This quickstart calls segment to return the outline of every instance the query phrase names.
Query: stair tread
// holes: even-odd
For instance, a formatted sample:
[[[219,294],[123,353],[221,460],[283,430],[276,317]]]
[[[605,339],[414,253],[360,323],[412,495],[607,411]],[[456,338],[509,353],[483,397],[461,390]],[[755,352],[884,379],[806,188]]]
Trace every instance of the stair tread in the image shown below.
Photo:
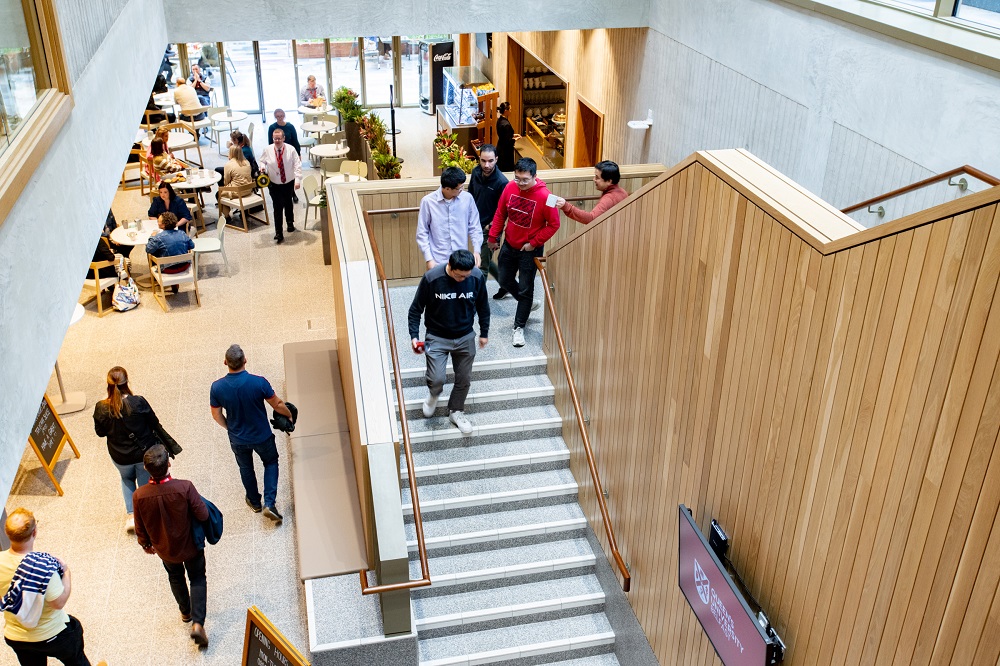
[[[418,645],[420,660],[425,661],[553,642],[563,640],[570,640],[598,634],[613,633],[609,620],[604,613],[573,616],[509,627],[468,632],[461,634],[419,640]]]
[[[420,451],[414,451],[414,462],[417,469],[457,463],[497,459],[505,457],[568,451],[565,443],[561,437],[542,437],[542,438],[483,444],[466,445],[443,449],[431,449]],[[401,453],[401,464],[405,469],[405,458]]]
[[[467,573],[562,559],[595,555],[587,538],[577,537],[524,545],[502,546],[486,550],[478,551],[473,555],[468,554],[450,555],[432,555],[429,560],[432,580],[436,576],[441,576]],[[410,568],[412,577],[419,577],[420,565],[415,552],[411,554]]]
[[[560,418],[559,412],[554,405],[540,405],[511,409],[509,405],[502,403],[483,403],[479,404],[467,404],[465,411],[474,427],[512,423],[518,423],[539,419]],[[411,434],[425,432],[447,430],[458,430],[443,411],[429,418],[420,417],[407,420],[409,428]]]
[[[481,395],[499,391],[506,391],[528,389],[551,389],[552,385],[547,375],[541,373],[530,375],[517,375],[508,377],[484,379],[473,379],[471,384],[469,397],[473,398]],[[404,399],[408,405],[413,401],[422,401],[429,394],[426,385],[404,386]],[[453,385],[449,382],[445,386],[442,398],[445,399],[450,395]],[[447,403],[443,400],[438,403],[440,408],[444,408]]]
[[[422,503],[461,498],[519,491],[527,491],[554,486],[576,485],[572,472],[567,468],[528,473],[477,479],[419,486],[419,495]],[[407,484],[402,491],[402,504],[411,505],[410,489]]]
[[[620,663],[612,652],[607,654],[597,655],[576,659],[565,660],[556,662],[548,662],[542,666],[620,666]]]
[[[602,593],[602,588],[596,576],[592,574],[530,582],[479,590],[464,591],[453,594],[444,594],[422,597],[414,595],[413,604],[414,614],[417,619],[423,619],[485,610]]]
[[[585,518],[582,510],[577,503],[563,503],[547,506],[531,507],[514,510],[456,517],[444,517],[436,519],[431,515],[424,519],[423,524],[425,537],[430,538],[505,528],[510,528],[558,521]],[[412,523],[405,523],[404,527],[408,541],[416,540],[415,529]]]

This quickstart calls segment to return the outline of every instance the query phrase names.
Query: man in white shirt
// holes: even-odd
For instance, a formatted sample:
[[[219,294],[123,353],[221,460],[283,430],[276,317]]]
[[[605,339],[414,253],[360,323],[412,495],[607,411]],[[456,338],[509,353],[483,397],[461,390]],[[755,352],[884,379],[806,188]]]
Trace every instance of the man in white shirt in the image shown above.
[[[424,257],[428,271],[439,264],[446,263],[451,253],[457,250],[468,250],[471,241],[477,266],[480,260],[479,250],[483,241],[483,234],[475,201],[469,193],[464,191],[466,175],[459,167],[448,167],[442,172],[439,189],[423,198],[420,205],[416,234],[416,242]]]
[[[260,162],[261,169],[270,178],[269,192],[272,200],[276,232],[274,239],[279,245],[284,241],[282,221],[284,216],[288,233],[297,231],[294,225],[294,206],[292,197],[295,191],[301,187],[302,172],[300,156],[293,147],[286,145],[283,129],[275,128],[272,137],[274,142],[265,149]]]

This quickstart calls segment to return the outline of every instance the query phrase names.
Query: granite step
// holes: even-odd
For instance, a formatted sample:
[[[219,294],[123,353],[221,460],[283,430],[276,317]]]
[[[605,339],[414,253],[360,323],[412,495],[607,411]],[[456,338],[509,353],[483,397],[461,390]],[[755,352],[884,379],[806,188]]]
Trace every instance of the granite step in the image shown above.
[[[503,506],[509,508],[510,504],[558,497],[565,501],[575,500],[578,488],[571,471],[567,468],[539,472],[468,480],[457,480],[451,483],[427,485],[419,488],[421,509],[423,514],[473,508],[486,511],[488,507]],[[403,486],[402,495],[403,515],[412,515],[413,511],[409,486]]]
[[[539,349],[515,357],[494,359],[481,359],[479,354],[473,365],[472,377],[474,381],[481,380],[502,380],[528,376],[542,375],[546,374],[546,357]],[[422,356],[407,354],[409,363],[402,366],[401,373],[404,389],[421,387],[426,388],[426,364]],[[450,358],[447,363],[447,381],[450,385],[454,380],[453,365]],[[391,381],[393,372],[389,371]]]
[[[553,661],[547,661],[543,664],[539,664],[539,666],[621,666],[617,658],[613,653],[607,653],[588,657],[563,660],[557,662]]]
[[[422,489],[427,484],[450,483],[456,479],[533,471],[568,464],[570,453],[561,437],[541,437],[537,438],[481,444],[477,439],[471,445],[413,451],[417,479]],[[404,455],[400,456],[401,476],[405,483],[409,475]]]
[[[532,374],[519,376],[498,378],[474,378],[466,402],[466,412],[473,405],[499,403],[510,409],[534,405],[552,403],[554,395],[554,388],[545,374]],[[422,418],[422,405],[429,392],[426,385],[423,381],[418,385],[404,387],[404,399],[409,419]],[[439,398],[436,414],[447,415],[447,405],[453,385],[450,381]]]
[[[446,415],[435,415],[429,418],[417,418],[408,421],[411,443],[463,439],[472,441],[478,436],[485,436],[527,432],[561,427],[562,419],[554,404],[531,406],[513,410],[499,403],[489,403],[481,405],[470,405],[467,414],[474,431],[469,435],[463,435]]]
[[[495,663],[537,663],[536,658],[547,656],[552,662],[560,656],[567,658],[588,656],[613,650],[615,636],[607,617],[601,613],[572,616],[508,627],[472,631],[460,634],[423,639],[418,642],[420,666],[448,666]]]

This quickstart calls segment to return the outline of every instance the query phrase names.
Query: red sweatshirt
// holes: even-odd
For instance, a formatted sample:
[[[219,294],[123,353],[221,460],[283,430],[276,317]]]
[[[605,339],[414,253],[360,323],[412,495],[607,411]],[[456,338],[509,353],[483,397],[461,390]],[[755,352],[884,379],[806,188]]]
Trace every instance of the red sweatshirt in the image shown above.
[[[628,197],[629,193],[617,184],[613,184],[603,192],[599,201],[592,211],[588,212],[580,209],[567,202],[562,209],[563,213],[568,217],[576,221],[584,224],[588,224],[611,208],[619,203]]]
[[[558,209],[546,206],[546,200],[550,193],[542,179],[536,179],[536,185],[523,193],[514,181],[509,182],[502,192],[489,234],[489,240],[495,243],[501,234],[505,232],[506,242],[519,251],[526,242],[536,247],[541,246],[554,235],[560,225]]]

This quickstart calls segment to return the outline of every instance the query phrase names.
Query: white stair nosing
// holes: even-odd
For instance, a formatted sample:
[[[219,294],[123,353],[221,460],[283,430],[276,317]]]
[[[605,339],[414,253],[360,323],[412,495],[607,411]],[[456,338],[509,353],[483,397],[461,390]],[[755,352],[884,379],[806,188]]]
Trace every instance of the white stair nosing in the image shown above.
[[[603,592],[589,594],[508,605],[504,606],[416,619],[414,623],[418,631],[438,628],[459,626],[542,613],[550,613],[569,609],[604,604],[605,596]]]
[[[508,389],[475,393],[470,393],[466,399],[466,404],[485,404],[495,402],[542,397],[553,397],[555,390],[553,386],[516,389]],[[407,410],[416,410],[422,406],[424,398],[405,399],[405,406]],[[450,393],[439,395],[438,404],[447,404],[450,398]],[[398,401],[394,399],[393,404],[398,406]]]
[[[513,539],[528,536],[542,534],[552,534],[567,531],[573,531],[585,528],[588,522],[585,517],[571,519],[489,530],[425,538],[426,549],[444,548],[456,545],[463,545]],[[407,545],[408,550],[413,551],[417,550],[417,542],[408,540]]]
[[[582,555],[537,562],[524,563],[515,565],[432,576],[433,587],[447,587],[494,580],[502,580],[531,575],[578,568],[589,568],[596,565],[596,555],[592,553],[587,555]]]
[[[568,449],[562,450],[520,454],[435,465],[416,466],[416,475],[418,479],[441,475],[459,474],[477,471],[491,470],[512,467],[568,461],[571,457]],[[401,469],[401,478],[406,480],[410,474],[404,463]]]
[[[547,362],[546,356],[544,354],[518,358],[513,358],[484,361],[475,361],[473,365],[473,372],[536,366],[545,366]],[[401,375],[403,379],[406,379],[423,376],[426,372],[426,367],[401,368]],[[449,370],[454,370],[450,359],[445,367]],[[390,369],[390,376],[394,373]]]
[[[562,425],[562,418],[558,416],[497,424],[479,425],[473,424],[473,433],[464,436],[455,426],[439,429],[410,433],[410,439],[412,443],[438,441],[445,441],[470,437],[522,432],[556,427]]]
[[[600,632],[571,638],[542,642],[519,646],[514,646],[498,650],[473,653],[420,662],[420,666],[448,666],[463,665],[470,666],[486,664],[520,658],[524,658],[577,650],[604,645],[612,645],[615,641],[615,636],[613,632]]]

